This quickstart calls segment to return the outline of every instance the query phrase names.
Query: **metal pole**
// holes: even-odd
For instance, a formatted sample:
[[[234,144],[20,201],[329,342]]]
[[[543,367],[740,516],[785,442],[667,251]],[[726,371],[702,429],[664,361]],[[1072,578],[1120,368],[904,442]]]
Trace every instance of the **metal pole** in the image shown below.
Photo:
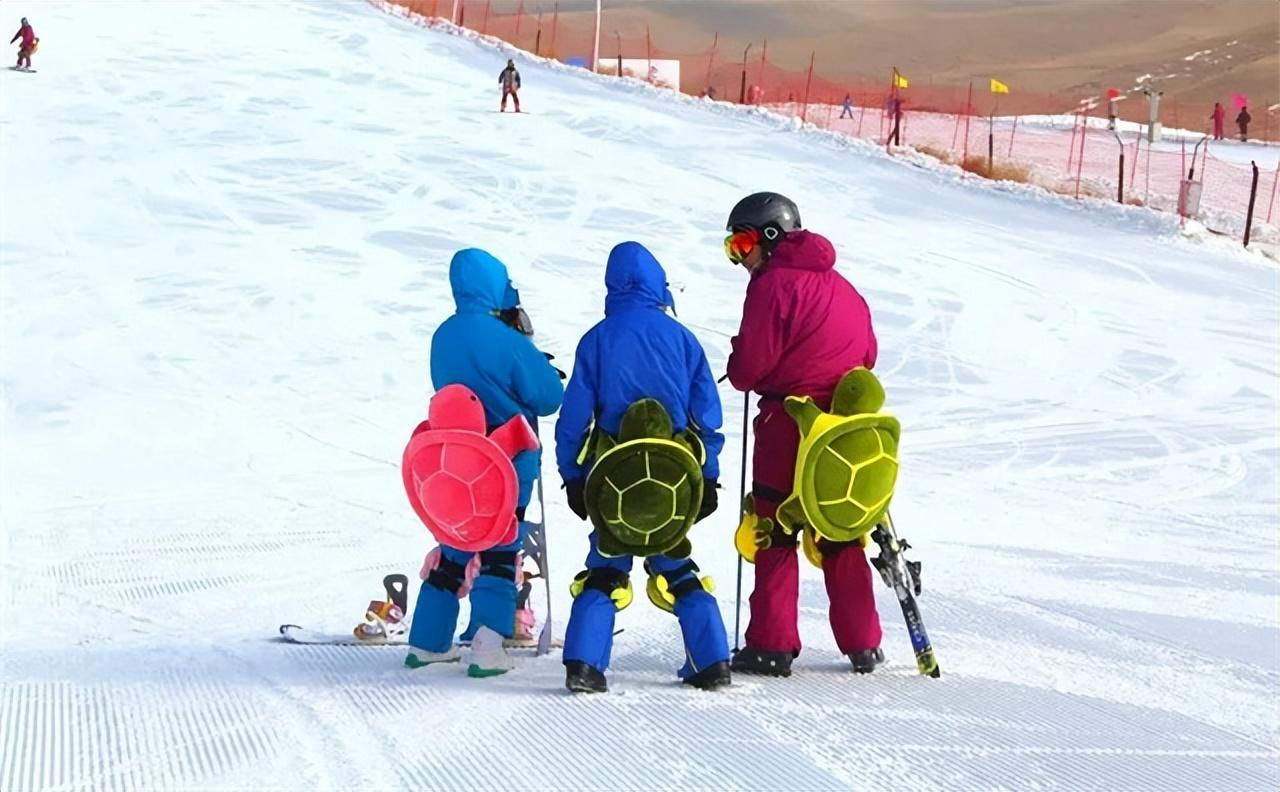
[[[458,17],[460,0],[453,0],[452,12],[451,13],[450,22],[456,25],[458,21]]]
[[[597,72],[598,68],[600,45],[601,12],[601,0],[596,0],[595,28],[593,50],[593,57],[590,71]]]
[[[741,473],[740,484],[740,522],[746,515],[746,490],[747,476],[748,434],[749,392],[744,392],[743,405]],[[743,557],[739,552],[737,564],[736,599],[735,609],[734,654],[740,649],[740,624],[742,593],[743,567]]]
[[[741,75],[740,97],[739,104],[746,104],[747,61],[748,55],[753,43],[748,43],[744,51]]]
[[[1246,224],[1243,243],[1246,248],[1249,244],[1259,178],[1259,171],[1256,161],[1251,162],[1252,168],[1252,180],[1251,191],[1246,218]]]

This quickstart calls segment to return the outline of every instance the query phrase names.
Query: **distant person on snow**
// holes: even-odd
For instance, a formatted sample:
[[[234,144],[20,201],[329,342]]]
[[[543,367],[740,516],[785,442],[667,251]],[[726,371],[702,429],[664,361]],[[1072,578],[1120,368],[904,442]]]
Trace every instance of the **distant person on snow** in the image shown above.
[[[1225,109],[1220,102],[1215,102],[1214,108],[1210,118],[1213,122],[1213,140],[1224,140]]]
[[[521,112],[518,92],[521,87],[521,77],[515,66],[514,61],[509,59],[506,68],[500,73],[499,82],[502,88],[502,95],[500,112],[505,112],[508,96],[514,100],[514,108],[517,113]]]
[[[853,119],[853,107],[850,93],[845,95],[843,102],[840,119],[848,118]]]
[[[1243,106],[1236,119],[1236,123],[1240,132],[1240,138],[1242,142],[1247,142],[1248,138],[1248,126],[1252,119],[1248,111],[1247,106]]]
[[[21,21],[19,30],[11,39],[10,44],[21,39],[17,62],[15,68],[31,70],[31,55],[35,52],[38,42],[33,29],[25,17]]]

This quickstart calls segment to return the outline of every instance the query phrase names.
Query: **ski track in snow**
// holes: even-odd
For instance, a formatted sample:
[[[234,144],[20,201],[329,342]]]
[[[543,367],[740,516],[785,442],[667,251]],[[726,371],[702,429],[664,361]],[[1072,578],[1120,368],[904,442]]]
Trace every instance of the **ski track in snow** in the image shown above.
[[[635,789],[1273,789],[1280,785],[1276,540],[1278,284],[1273,264],[1217,241],[1180,237],[1158,216],[980,187],[754,117],[524,62],[526,117],[496,114],[501,53],[463,38],[428,32],[360,3],[40,4],[39,76],[0,75],[0,322],[3,446],[0,506],[0,789],[424,788]],[[876,316],[889,404],[906,426],[896,520],[924,564],[923,610],[944,672],[940,681],[918,677],[895,601],[878,588],[889,665],[869,678],[848,674],[828,632],[822,579],[802,562],[802,654],[789,681],[739,677],[728,692],[704,695],[677,685],[678,626],[641,598],[621,615],[608,696],[568,697],[558,657],[521,656],[507,677],[469,681],[460,666],[405,671],[397,648],[288,646],[272,639],[280,622],[347,630],[388,571],[414,571],[429,542],[405,502],[396,468],[406,435],[426,411],[429,335],[450,310],[447,259],[460,245],[483,245],[508,261],[543,345],[567,369],[578,337],[600,317],[603,261],[613,243],[638,238],[666,264],[681,313],[722,371],[745,283],[720,253],[722,217],[743,192],[769,188],[795,196],[808,226],[829,235]],[[695,558],[715,579],[732,630],[735,515],[742,398],[726,389],[725,505],[695,531]],[[562,503],[547,454],[553,607],[562,631],[587,534]]]

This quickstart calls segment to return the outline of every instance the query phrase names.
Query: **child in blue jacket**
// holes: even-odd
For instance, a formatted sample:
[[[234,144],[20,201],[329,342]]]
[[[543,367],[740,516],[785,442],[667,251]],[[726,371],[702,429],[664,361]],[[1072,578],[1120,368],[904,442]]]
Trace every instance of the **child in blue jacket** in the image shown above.
[[[589,467],[579,456],[593,423],[599,430],[616,437],[623,415],[636,400],[656,399],[671,417],[676,433],[689,429],[697,433],[707,451],[703,471],[706,482],[698,520],[715,510],[718,457],[723,445],[721,403],[704,351],[693,334],[665,312],[673,303],[662,266],[646,248],[635,242],[624,242],[613,249],[607,262],[605,317],[580,340],[555,433],[558,469],[564,481],[571,509],[582,519],[588,519],[583,490]],[[629,602],[632,556],[608,557],[600,554],[594,530],[584,573],[579,575],[563,652],[567,687],[573,692],[602,692],[608,688],[604,673],[609,665],[616,612]],[[677,674],[684,682],[702,688],[714,688],[729,683],[727,634],[715,599],[701,584],[692,560],[653,556],[644,561],[648,574],[665,576],[669,590],[676,593],[674,609],[683,633],[686,661]]]
[[[449,275],[457,312],[440,325],[433,337],[430,356],[432,384],[438,390],[450,384],[461,384],[473,391],[484,405],[488,432],[520,413],[531,423],[558,410],[564,393],[559,373],[528,336],[503,318],[518,312],[519,296],[511,285],[505,264],[480,249],[464,249],[453,255]],[[540,451],[520,453],[513,461],[520,483],[517,514],[521,521],[520,535],[514,543],[479,553],[480,569],[470,588],[471,622],[461,639],[473,641],[470,676],[488,676],[505,672],[511,667],[501,642],[514,634],[517,595],[515,564],[528,529],[522,518],[540,470]],[[421,588],[409,635],[410,651],[405,662],[410,667],[459,660],[454,638],[460,608],[458,591],[464,584],[467,567],[475,554],[442,546],[440,564],[429,573]]]

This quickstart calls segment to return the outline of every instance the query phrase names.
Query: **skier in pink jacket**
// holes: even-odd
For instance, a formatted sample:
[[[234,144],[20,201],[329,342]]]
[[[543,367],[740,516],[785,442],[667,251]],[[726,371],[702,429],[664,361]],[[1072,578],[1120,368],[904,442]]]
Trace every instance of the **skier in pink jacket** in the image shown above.
[[[759,394],[759,411],[753,423],[754,445],[751,495],[757,519],[774,521],[769,546],[755,553],[755,588],[750,597],[750,619],[743,648],[735,654],[731,668],[736,672],[786,676],[801,647],[798,626],[799,577],[796,533],[786,534],[776,526],[776,510],[792,491],[801,431],[783,409],[786,396],[811,396],[823,410],[828,409],[837,383],[851,368],[875,366],[878,347],[867,303],[854,287],[835,270],[836,252],[827,238],[802,229],[797,206],[777,193],[756,193],[745,198],[734,207],[728,221],[727,255],[750,272],[740,330],[733,339],[727,374],[734,388]],[[861,542],[838,543],[819,541],[826,587],[830,600],[830,622],[840,651],[849,657],[856,672],[869,673],[882,661],[880,624],[874,601],[872,574]]]
[[[10,44],[20,40],[18,57],[15,69],[31,71],[31,56],[35,51],[39,41],[25,16],[20,23],[20,28],[11,39]]]

